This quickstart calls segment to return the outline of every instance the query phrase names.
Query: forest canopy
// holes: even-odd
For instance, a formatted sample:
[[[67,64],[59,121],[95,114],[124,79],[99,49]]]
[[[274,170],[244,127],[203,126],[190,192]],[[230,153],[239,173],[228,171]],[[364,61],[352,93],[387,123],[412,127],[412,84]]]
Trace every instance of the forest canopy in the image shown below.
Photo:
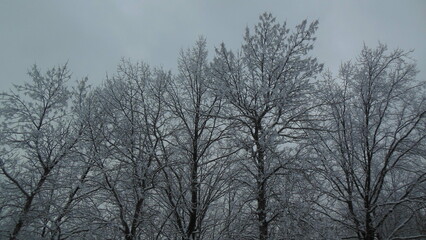
[[[343,63],[336,74],[324,69],[326,64],[312,55],[319,23],[304,20],[294,28],[279,23],[270,13],[260,15],[258,24],[246,29],[240,49],[229,49],[223,42],[209,58],[205,38],[200,37],[190,49],[182,50],[177,59],[178,69],[176,73],[144,63],[123,59],[118,65],[116,72],[107,76],[102,86],[90,86],[88,78],[74,81],[66,63],[43,72],[35,65],[28,71],[29,81],[0,94],[0,239],[7,239],[226,239],[363,239],[426,239],[426,98],[425,81],[417,79],[418,70],[410,52],[400,49],[391,50],[381,43],[374,47],[364,46],[353,60]]]

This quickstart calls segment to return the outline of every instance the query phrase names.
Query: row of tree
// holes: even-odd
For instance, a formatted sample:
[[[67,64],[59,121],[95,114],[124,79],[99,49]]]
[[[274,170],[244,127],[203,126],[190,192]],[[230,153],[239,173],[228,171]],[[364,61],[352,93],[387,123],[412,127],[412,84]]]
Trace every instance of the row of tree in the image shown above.
[[[224,44],[217,48],[213,61],[208,60],[205,39],[199,39],[193,48],[180,53],[177,74],[122,59],[115,74],[108,77],[102,86],[91,88],[85,78],[70,88],[70,74],[66,65],[51,69],[44,74],[35,66],[29,72],[32,81],[1,95],[0,176],[0,239],[223,239],[420,239],[426,237],[426,98],[425,83],[415,79],[417,70],[407,51],[398,50],[390,51],[382,43],[375,49],[364,47],[356,60],[342,65],[337,76],[322,72],[323,65],[309,55],[318,23],[304,21],[293,30],[277,23],[270,14],[263,14],[253,30],[247,28],[241,50],[229,51]]]

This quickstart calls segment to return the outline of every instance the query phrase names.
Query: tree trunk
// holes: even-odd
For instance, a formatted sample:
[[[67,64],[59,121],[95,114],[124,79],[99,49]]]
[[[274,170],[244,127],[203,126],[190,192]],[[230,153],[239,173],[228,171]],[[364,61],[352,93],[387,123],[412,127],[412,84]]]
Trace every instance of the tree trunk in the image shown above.
[[[254,138],[256,145],[256,153],[257,175],[258,173],[257,180],[257,212],[258,224],[259,236],[259,240],[266,240],[268,237],[268,226],[266,210],[267,206],[267,200],[265,172],[265,155],[264,148],[260,140],[260,136],[262,128],[260,120],[256,124]]]
[[[10,240],[17,240],[17,237],[23,226],[26,218],[32,206],[32,202],[34,199],[35,195],[37,195],[41,189],[41,188],[46,180],[50,172],[50,168],[45,168],[43,174],[38,182],[36,187],[33,192],[29,195],[27,195],[26,201],[24,207],[21,212],[20,216],[10,236]]]

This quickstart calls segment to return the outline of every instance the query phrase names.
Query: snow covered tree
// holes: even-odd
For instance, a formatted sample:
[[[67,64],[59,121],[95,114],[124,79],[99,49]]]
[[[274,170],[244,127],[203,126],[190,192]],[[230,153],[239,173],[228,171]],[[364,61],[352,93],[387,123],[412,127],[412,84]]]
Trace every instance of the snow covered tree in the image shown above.
[[[169,89],[167,101],[169,110],[173,119],[171,123],[175,128],[170,149],[170,162],[163,172],[166,184],[162,189],[163,198],[167,207],[165,213],[171,217],[170,223],[174,228],[173,232],[182,239],[200,239],[211,238],[214,225],[218,224],[218,219],[209,213],[216,210],[211,205],[221,197],[226,190],[225,183],[229,170],[227,160],[230,153],[224,144],[227,126],[218,117],[221,107],[221,100],[209,88],[211,81],[210,69],[208,65],[206,43],[205,39],[200,38],[192,49],[181,52],[179,60],[179,74]]]
[[[155,234],[150,230],[156,228],[154,210],[150,208],[150,204],[153,191],[157,183],[157,178],[162,167],[157,156],[160,146],[160,138],[158,131],[164,123],[164,119],[162,91],[166,90],[165,85],[169,83],[170,74],[158,69],[153,70],[147,65],[143,63],[132,64],[124,59],[118,68],[117,74],[107,80],[106,84],[94,93],[98,102],[99,113],[98,117],[102,118],[101,122],[93,124],[95,132],[92,138],[93,148],[97,151],[96,162],[97,171],[100,176],[99,191],[94,198],[98,205],[97,222],[102,225],[103,233],[115,238],[123,238],[129,240],[151,237]],[[91,119],[98,122],[98,119]]]
[[[284,217],[291,209],[284,199],[293,199],[292,192],[285,192],[283,186],[290,187],[292,183],[284,180],[290,168],[296,168],[299,150],[295,141],[300,135],[305,123],[311,120],[309,115],[315,107],[312,81],[322,68],[315,58],[309,57],[308,53],[313,47],[314,35],[319,22],[308,24],[305,20],[292,32],[284,25],[278,24],[272,15],[266,13],[260,16],[260,21],[254,28],[254,34],[247,27],[241,52],[236,54],[227,50],[224,44],[217,50],[212,67],[216,91],[226,105],[225,114],[227,118],[235,122],[234,131],[234,140],[237,147],[244,149],[240,164],[245,176],[241,180],[242,186],[246,191],[244,200],[246,216],[243,221],[252,220],[241,234],[245,234],[240,239],[255,238],[262,240],[272,237],[280,238],[289,236],[276,236],[276,232],[284,232],[292,230],[289,224],[286,228],[284,222],[289,220]],[[278,230],[282,228],[287,231]]]
[[[418,239],[426,237],[425,233],[418,230],[407,231],[418,213],[425,210],[426,190],[425,146],[426,140],[426,108],[425,83],[415,80],[417,72],[415,64],[410,58],[409,53],[401,50],[388,51],[385,45],[381,44],[374,50],[365,46],[356,61],[343,64],[340,69],[339,79],[335,80],[328,74],[322,97],[326,104],[322,113],[330,118],[322,124],[324,131],[317,132],[312,145],[319,157],[317,182],[325,196],[319,204],[322,212],[345,228],[345,233],[341,236],[367,240],[380,239]]]
[[[68,212],[66,208],[57,198],[61,198],[63,193],[69,192],[66,184],[70,184],[69,179],[75,180],[76,173],[69,171],[70,167],[78,162],[77,157],[74,151],[84,128],[76,122],[76,118],[68,104],[72,102],[73,92],[66,86],[70,78],[69,71],[65,65],[48,70],[44,75],[35,65],[28,73],[33,81],[20,85],[16,85],[13,91],[1,94],[0,114],[2,119],[1,136],[1,155],[0,159],[1,175],[1,210],[0,214],[2,239],[7,236],[11,239],[43,237],[48,232],[55,231],[62,219]]]

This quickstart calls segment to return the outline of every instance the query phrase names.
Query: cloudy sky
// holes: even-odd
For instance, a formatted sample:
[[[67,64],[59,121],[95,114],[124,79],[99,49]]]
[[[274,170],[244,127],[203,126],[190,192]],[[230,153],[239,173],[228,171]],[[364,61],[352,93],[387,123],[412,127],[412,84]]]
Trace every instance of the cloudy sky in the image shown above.
[[[370,46],[376,46],[379,41],[388,44],[389,48],[414,49],[413,58],[418,59],[419,78],[426,78],[426,1],[418,0],[402,1],[326,1],[243,0],[101,0],[74,0],[70,1],[48,0],[5,0],[0,2],[0,91],[10,89],[13,83],[21,83],[27,80],[26,70],[35,63],[43,69],[68,62],[74,78],[80,78],[87,76],[93,85],[101,84],[107,73],[113,73],[122,56],[137,61],[143,61],[155,66],[159,66],[176,71],[176,60],[180,49],[191,47],[199,36],[206,36],[211,57],[215,48],[223,41],[230,49],[236,49],[241,45],[244,29],[257,23],[259,15],[264,12],[271,12],[279,22],[287,22],[288,26],[293,27],[304,19],[311,21],[318,19],[320,23],[315,48],[312,53],[331,70],[336,71],[341,62],[355,58],[364,43]]]

